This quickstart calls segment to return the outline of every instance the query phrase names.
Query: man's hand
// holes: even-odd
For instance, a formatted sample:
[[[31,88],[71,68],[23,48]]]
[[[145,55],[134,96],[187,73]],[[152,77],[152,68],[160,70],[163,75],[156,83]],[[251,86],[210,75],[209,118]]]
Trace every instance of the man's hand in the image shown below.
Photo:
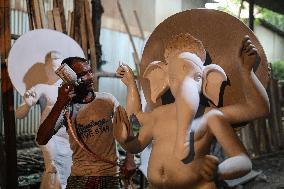
[[[116,72],[116,74],[117,76],[122,78],[121,80],[128,88],[129,86],[134,84],[135,86],[135,81],[133,72],[131,68],[127,65],[125,64],[120,65],[117,69]]]
[[[217,157],[212,155],[206,155],[202,161],[200,163],[200,173],[203,178],[208,181],[212,181],[217,178],[217,173],[219,161]]]
[[[63,84],[60,88],[59,86],[57,101],[57,103],[59,103],[64,106],[65,105],[67,105],[76,95],[74,89],[74,87],[67,84]]]
[[[128,119],[126,111],[120,106],[118,106],[114,114],[113,124],[113,128],[114,136],[118,141],[120,143],[124,143],[127,139],[129,135],[130,128],[130,124]]]
[[[242,68],[246,71],[250,72],[254,66],[260,63],[260,57],[256,48],[252,43],[249,36],[246,35],[243,40],[242,45],[241,54],[243,61]]]

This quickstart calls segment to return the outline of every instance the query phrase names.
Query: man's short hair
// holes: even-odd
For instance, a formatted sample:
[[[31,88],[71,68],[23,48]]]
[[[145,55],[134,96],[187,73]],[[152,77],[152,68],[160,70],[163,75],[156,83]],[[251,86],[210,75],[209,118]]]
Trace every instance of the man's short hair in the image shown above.
[[[69,58],[65,58],[62,62],[61,65],[64,64],[66,64],[71,67],[72,65],[73,64],[77,62],[83,62],[88,63],[88,62],[85,58],[77,57],[67,57]]]

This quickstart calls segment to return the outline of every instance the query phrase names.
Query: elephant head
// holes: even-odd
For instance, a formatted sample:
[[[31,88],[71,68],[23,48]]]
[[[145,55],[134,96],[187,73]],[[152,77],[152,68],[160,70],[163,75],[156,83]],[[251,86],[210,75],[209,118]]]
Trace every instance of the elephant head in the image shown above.
[[[212,103],[217,106],[219,102],[219,96],[222,83],[227,80],[226,74],[222,68],[215,64],[210,64],[206,66],[203,65],[205,61],[206,53],[202,43],[198,40],[188,34],[180,34],[172,39],[167,45],[165,52],[165,62],[159,61],[155,61],[150,63],[142,76],[150,81],[150,85],[151,101],[156,102],[169,88],[175,98],[177,121],[178,126],[175,147],[175,155],[181,160],[188,157],[190,150],[188,145],[189,141],[189,138],[187,134],[193,120],[198,109],[201,92]]]

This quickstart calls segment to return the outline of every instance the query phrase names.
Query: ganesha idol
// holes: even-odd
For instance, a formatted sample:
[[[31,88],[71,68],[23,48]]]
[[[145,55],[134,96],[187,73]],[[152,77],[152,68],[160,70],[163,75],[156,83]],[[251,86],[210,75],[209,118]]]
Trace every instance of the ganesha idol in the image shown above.
[[[124,149],[132,153],[138,153],[144,150],[151,143],[152,149],[149,159],[147,173],[151,188],[179,188],[184,189],[188,188],[209,189],[218,187],[218,181],[238,178],[244,176],[253,168],[245,148],[234,132],[235,124],[246,122],[265,116],[269,113],[269,100],[264,87],[268,81],[267,62],[262,48],[255,36],[245,25],[235,18],[223,12],[203,9],[184,11],[172,16],[159,25],[151,35],[143,52],[141,69],[142,77],[140,78],[145,96],[151,110],[147,112],[142,112],[139,93],[137,89],[132,70],[126,65],[120,66],[117,70],[117,74],[128,89],[126,111],[120,106],[116,112],[114,118],[114,133]],[[210,154],[210,146],[216,138],[229,158],[221,162],[215,156]],[[141,126],[139,133],[135,136],[132,131],[132,124],[131,120],[136,120]]]

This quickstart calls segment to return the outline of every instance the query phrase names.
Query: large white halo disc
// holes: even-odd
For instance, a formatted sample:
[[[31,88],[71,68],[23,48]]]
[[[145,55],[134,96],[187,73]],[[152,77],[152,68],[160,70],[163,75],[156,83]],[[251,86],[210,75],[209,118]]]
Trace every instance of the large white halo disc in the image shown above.
[[[36,29],[28,32],[19,37],[11,49],[8,58],[8,72],[13,85],[20,94],[23,95],[25,91],[29,89],[33,86],[39,83],[47,83],[47,76],[45,72],[44,67],[45,57],[48,52],[53,51],[58,51],[62,54],[64,58],[69,57],[73,57],[75,56],[85,58],[84,54],[80,46],[71,38],[63,33],[48,29]]]

